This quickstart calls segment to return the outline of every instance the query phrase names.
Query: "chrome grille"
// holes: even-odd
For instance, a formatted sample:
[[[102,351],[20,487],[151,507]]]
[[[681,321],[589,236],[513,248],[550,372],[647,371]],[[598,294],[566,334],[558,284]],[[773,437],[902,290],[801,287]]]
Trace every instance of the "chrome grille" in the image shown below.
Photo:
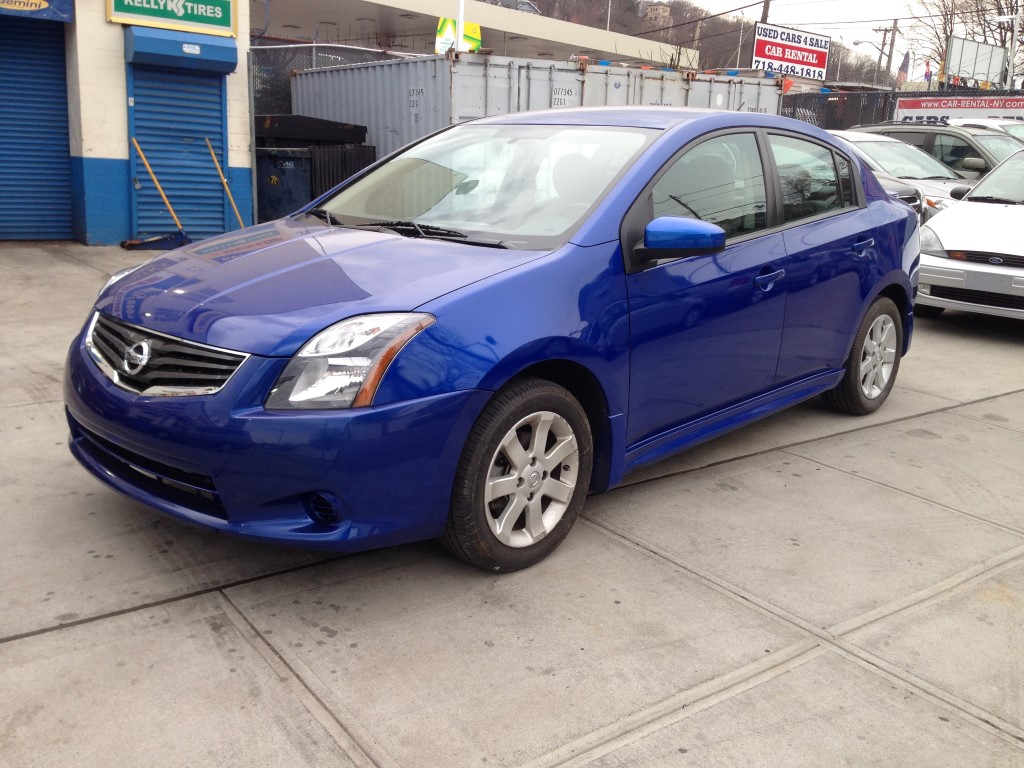
[[[900,194],[896,198],[907,204],[920,216],[923,211],[922,199],[918,193],[914,192],[915,193]]]
[[[211,347],[154,332],[96,313],[86,336],[86,344],[94,360],[107,377],[119,386],[133,392],[153,396],[205,395],[215,393],[224,386],[249,355]]]
[[[976,252],[971,252],[962,252],[964,256],[963,260],[976,263],[993,264],[1008,267],[1024,268],[1024,256],[1007,254]],[[993,259],[999,260],[993,263]]]

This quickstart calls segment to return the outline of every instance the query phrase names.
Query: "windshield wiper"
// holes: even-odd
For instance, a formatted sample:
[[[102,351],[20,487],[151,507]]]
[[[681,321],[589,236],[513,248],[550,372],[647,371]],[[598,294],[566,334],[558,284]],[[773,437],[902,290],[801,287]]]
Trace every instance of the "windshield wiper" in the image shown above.
[[[354,225],[359,228],[389,229],[403,236],[430,239],[436,239],[455,240],[469,244],[490,247],[505,248],[509,247],[502,241],[472,239],[465,233],[457,230],[426,224],[422,224],[409,220],[396,220],[392,221],[383,221]]]
[[[994,196],[980,195],[982,196],[971,196],[967,199],[973,202],[1018,205],[1024,205],[1024,200],[1015,200]]]
[[[379,221],[355,226],[369,228],[383,228],[392,230],[401,234],[411,233],[407,236],[421,237],[438,236],[456,238],[468,238],[466,234],[457,230],[450,229],[419,223],[409,220],[394,220],[390,221]]]
[[[324,208],[320,207],[315,207],[306,211],[306,213],[314,216],[324,221],[331,226],[341,226],[341,221],[334,216],[331,212]]]

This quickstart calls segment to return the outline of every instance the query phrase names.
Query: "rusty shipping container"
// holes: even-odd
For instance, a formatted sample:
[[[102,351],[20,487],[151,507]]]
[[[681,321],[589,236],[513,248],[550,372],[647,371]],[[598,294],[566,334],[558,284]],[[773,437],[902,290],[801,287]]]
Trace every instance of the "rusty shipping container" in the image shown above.
[[[780,82],[771,78],[631,68],[492,56],[465,55],[457,61],[438,55],[296,72],[291,81],[294,113],[368,127],[367,143],[376,145],[379,158],[440,128],[471,119],[530,110],[582,106],[664,105],[723,109],[778,114],[781,98]]]

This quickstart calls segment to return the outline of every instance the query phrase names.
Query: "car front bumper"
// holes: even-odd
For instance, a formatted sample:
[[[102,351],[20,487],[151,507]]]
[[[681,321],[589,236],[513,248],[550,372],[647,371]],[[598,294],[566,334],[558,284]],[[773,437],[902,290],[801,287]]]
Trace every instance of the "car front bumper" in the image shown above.
[[[1007,317],[1024,318],[1024,269],[980,262],[962,261],[921,254],[920,283],[916,301],[920,304]]]
[[[444,529],[456,467],[467,435],[491,393],[471,390],[382,406],[347,410],[272,412],[263,410],[261,400],[287,361],[251,356],[221,391],[202,397],[143,397],[118,388],[98,370],[79,337],[70,348],[64,390],[72,453],[83,466],[102,481],[129,496],[174,518],[231,535],[333,551],[354,551],[437,537]]]

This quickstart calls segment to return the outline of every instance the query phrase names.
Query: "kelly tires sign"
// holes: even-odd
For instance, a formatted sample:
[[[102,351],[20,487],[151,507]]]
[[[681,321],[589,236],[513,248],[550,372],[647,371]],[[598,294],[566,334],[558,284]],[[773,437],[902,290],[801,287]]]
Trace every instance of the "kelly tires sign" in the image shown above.
[[[128,24],[233,37],[237,35],[237,23],[232,0],[107,0],[107,15],[109,21]]]
[[[796,76],[821,80],[825,80],[830,46],[830,38],[793,29],[757,23],[756,27],[753,53],[752,68],[759,69],[780,75]]]

